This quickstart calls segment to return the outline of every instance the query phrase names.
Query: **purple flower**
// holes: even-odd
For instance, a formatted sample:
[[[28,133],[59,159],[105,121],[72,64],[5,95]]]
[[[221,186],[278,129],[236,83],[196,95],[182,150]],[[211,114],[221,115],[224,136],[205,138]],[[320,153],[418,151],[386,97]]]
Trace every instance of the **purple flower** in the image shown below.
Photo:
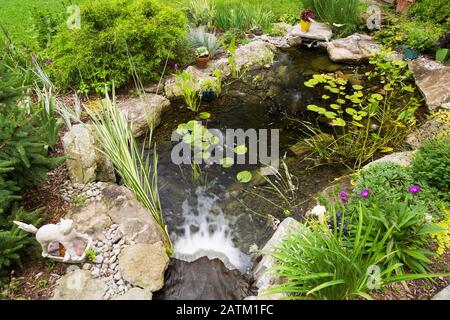
[[[50,65],[54,63],[52,62],[54,61],[48,60],[45,62],[46,65]]]
[[[421,189],[420,185],[412,185],[414,186],[410,186],[408,189],[408,192],[414,194],[418,193],[422,190]]]
[[[368,189],[364,189],[360,194],[361,197],[364,198],[368,198],[370,193],[370,190]]]
[[[347,194],[344,190],[343,193],[342,191],[340,195],[341,197],[341,201],[345,203],[348,202]]]

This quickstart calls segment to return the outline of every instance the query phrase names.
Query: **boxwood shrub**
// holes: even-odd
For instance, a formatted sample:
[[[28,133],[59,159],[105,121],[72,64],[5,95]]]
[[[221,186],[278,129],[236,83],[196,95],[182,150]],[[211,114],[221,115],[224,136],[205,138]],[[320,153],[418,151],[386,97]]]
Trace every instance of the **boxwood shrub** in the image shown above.
[[[106,83],[109,87],[113,82],[117,88],[131,81],[135,72],[143,80],[157,79],[167,59],[182,60],[186,49],[187,27],[186,17],[181,11],[167,6],[155,0],[100,0],[80,5],[81,29],[69,29],[65,23],[60,25],[56,35],[46,52],[50,62],[47,67],[50,74],[58,86],[64,89],[75,89],[82,92],[94,91],[103,92]]]

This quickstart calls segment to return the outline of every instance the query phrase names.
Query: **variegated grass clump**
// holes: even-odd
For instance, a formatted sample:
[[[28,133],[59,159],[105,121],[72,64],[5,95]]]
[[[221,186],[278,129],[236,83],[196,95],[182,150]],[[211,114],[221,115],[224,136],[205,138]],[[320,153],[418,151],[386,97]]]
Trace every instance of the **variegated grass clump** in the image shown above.
[[[150,155],[144,156],[145,145],[151,148],[152,144],[152,131],[153,123],[148,124],[151,129],[149,134],[144,141],[142,149],[140,149],[133,135],[132,125],[128,120],[126,114],[121,113],[115,105],[114,93],[112,101],[107,93],[106,98],[102,101],[103,107],[102,112],[95,113],[87,110],[93,122],[93,133],[100,144],[103,152],[110,159],[118,173],[123,180],[125,186],[133,192],[138,200],[147,208],[159,226],[164,230],[165,238],[165,246],[168,253],[172,255],[172,247],[165,222],[163,217],[158,188],[157,164],[158,160],[156,145],[154,146],[153,159],[150,159]]]

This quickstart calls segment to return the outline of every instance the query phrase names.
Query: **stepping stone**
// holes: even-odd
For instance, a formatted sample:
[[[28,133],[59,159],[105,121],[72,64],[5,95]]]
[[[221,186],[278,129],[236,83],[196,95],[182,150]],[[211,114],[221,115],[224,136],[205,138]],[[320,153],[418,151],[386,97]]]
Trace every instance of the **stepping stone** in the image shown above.
[[[289,36],[294,37],[300,37],[304,39],[316,40],[323,41],[330,41],[333,35],[331,28],[326,24],[314,22],[312,22],[311,24],[310,31],[306,32],[301,31],[300,25],[298,24],[293,27],[289,32]]]

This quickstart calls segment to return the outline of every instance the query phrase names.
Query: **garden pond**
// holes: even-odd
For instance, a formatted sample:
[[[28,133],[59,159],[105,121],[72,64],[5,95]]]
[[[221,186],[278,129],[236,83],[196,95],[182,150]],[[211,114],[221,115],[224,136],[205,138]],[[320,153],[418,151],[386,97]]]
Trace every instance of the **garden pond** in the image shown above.
[[[266,181],[255,173],[251,182],[246,184],[237,181],[236,174],[243,170],[257,172],[258,165],[235,165],[227,169],[217,164],[208,166],[201,164],[199,181],[193,181],[191,165],[177,165],[172,163],[171,154],[174,144],[171,140],[172,133],[179,124],[188,122],[194,118],[193,113],[180,101],[172,104],[171,108],[162,116],[161,126],[157,128],[153,138],[157,145],[158,155],[158,176],[163,213],[174,245],[174,258],[166,275],[166,286],[154,297],[162,299],[202,298],[209,299],[220,298],[224,299],[243,298],[235,295],[240,291],[228,285],[243,275],[249,276],[252,266],[251,252],[256,249],[261,249],[274,232],[276,221],[290,214],[299,219],[311,207],[314,195],[325,188],[330,182],[346,173],[347,168],[331,165],[319,165],[296,151],[296,146],[303,137],[302,124],[291,119],[315,121],[305,107],[320,99],[320,93],[303,85],[314,74],[336,72],[352,81],[359,82],[359,76],[367,66],[337,64],[329,60],[327,55],[319,49],[290,49],[278,52],[272,67],[246,72],[238,79],[224,84],[219,99],[202,104],[201,111],[209,112],[211,116],[204,125],[209,128],[224,129],[280,129],[280,154],[287,166],[290,174],[294,176],[295,210],[287,212],[281,209],[276,194],[260,193],[267,185]],[[209,283],[209,296],[205,295],[204,286],[191,279],[202,275]],[[211,259],[219,258],[229,270],[218,265],[217,260],[200,259],[193,270],[189,264],[178,261],[192,262],[205,256]],[[190,286],[189,290],[182,291],[183,286]],[[217,272],[224,273],[217,277]],[[186,297],[183,292],[190,293]]]

